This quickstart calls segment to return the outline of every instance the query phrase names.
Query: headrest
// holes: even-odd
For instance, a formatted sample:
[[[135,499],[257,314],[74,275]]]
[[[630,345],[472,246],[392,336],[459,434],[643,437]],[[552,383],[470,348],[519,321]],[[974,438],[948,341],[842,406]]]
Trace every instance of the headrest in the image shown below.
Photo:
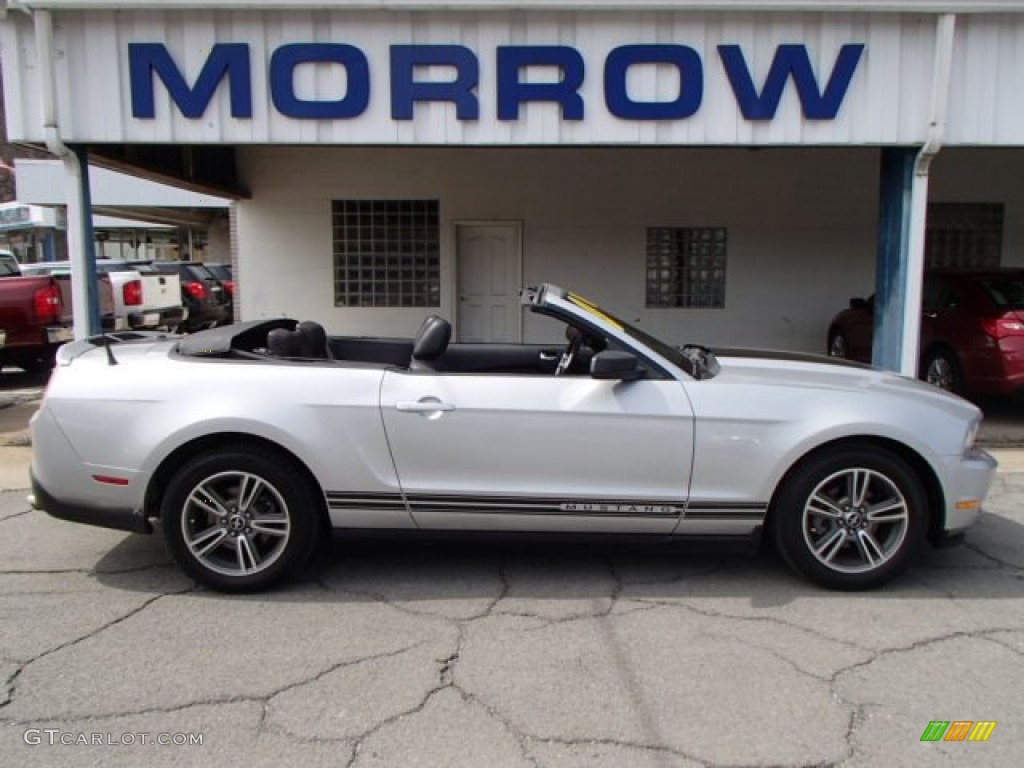
[[[412,358],[420,360],[434,360],[441,356],[447,348],[451,335],[451,325],[443,318],[437,315],[431,315],[425,319],[418,332],[413,345]]]
[[[267,346],[274,357],[297,358],[302,356],[302,340],[298,331],[292,331],[282,328],[277,328],[270,331],[267,335]]]
[[[301,356],[309,358],[328,358],[327,337],[326,332],[322,325],[313,321],[304,321],[298,324],[296,330],[301,342]]]

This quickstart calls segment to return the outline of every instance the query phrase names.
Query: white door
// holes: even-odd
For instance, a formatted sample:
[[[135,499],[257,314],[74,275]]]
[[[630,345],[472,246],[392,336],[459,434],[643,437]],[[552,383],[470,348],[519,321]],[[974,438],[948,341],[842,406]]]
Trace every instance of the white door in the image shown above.
[[[519,342],[521,338],[521,307],[519,297],[521,287],[521,244],[520,227],[517,223],[457,224],[457,277],[459,298],[456,329],[459,342]]]
[[[403,493],[417,524],[424,528],[483,530],[672,532],[687,500],[693,452],[693,415],[682,385],[675,380],[601,381],[585,376],[523,376],[500,374],[415,373],[387,370],[381,387],[381,405],[385,429]]]

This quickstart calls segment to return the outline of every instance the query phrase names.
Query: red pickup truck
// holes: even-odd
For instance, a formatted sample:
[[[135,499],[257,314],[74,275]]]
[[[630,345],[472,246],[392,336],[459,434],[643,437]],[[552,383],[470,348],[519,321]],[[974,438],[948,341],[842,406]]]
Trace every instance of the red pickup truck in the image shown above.
[[[58,346],[73,337],[72,306],[70,291],[70,276],[1,276],[0,281],[0,368],[9,365],[17,366],[28,372],[46,371],[53,366],[55,352]],[[104,325],[113,324],[113,296],[110,281],[104,276],[99,276],[98,283],[100,310]]]

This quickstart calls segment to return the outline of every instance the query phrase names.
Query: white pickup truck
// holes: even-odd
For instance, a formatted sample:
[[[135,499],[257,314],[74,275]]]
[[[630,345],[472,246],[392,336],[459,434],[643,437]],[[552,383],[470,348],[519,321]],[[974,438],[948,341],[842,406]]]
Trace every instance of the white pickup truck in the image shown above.
[[[148,262],[97,259],[96,264],[97,272],[109,275],[113,290],[115,329],[165,329],[176,330],[187,318],[187,312],[182,303],[180,277],[176,271],[162,269]],[[20,265],[22,275],[57,274],[70,272],[70,263],[66,261],[56,262],[45,262]]]

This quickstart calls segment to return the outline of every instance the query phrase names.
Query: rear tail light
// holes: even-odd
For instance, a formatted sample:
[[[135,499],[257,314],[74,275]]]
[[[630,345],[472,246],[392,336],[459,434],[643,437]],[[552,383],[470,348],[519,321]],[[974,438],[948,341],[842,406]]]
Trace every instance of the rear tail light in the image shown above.
[[[225,290],[229,297],[233,297],[235,284],[233,280],[226,280],[222,283],[225,289]]]
[[[998,339],[1010,336],[1019,336],[1024,335],[1024,322],[1019,321],[1015,315],[1009,315],[1001,317],[990,317],[981,319],[981,326],[984,333],[994,339]]]
[[[142,284],[140,280],[130,280],[122,286],[123,299],[125,306],[136,306],[143,304],[143,295]]]
[[[205,286],[200,282],[192,281],[184,283],[184,287],[187,293],[195,300],[204,300],[206,297],[206,293]]]
[[[37,319],[41,322],[56,322],[60,321],[62,312],[62,305],[60,291],[56,285],[51,284],[36,291],[34,295],[34,307]]]

